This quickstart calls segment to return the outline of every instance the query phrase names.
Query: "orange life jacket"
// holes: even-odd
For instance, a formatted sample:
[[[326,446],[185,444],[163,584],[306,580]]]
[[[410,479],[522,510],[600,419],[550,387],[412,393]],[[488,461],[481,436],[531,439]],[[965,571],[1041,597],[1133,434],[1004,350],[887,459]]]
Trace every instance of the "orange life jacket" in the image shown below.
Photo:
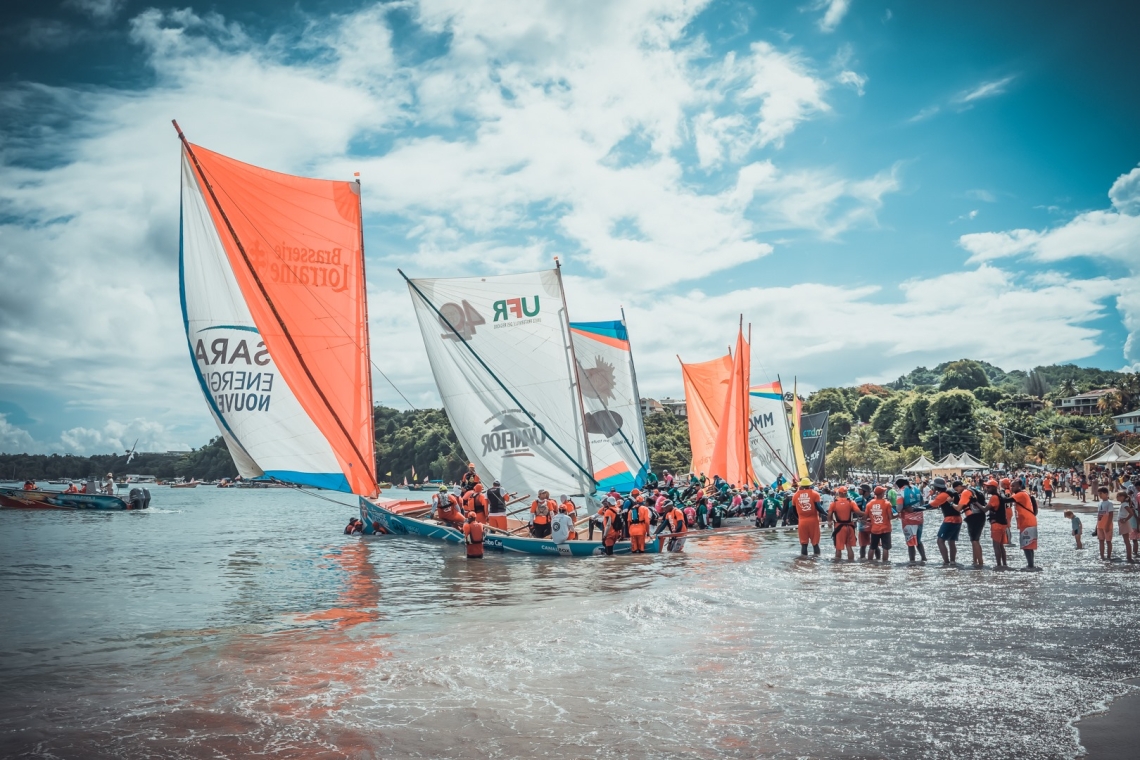
[[[470,522],[465,524],[463,530],[465,535],[466,543],[471,544],[482,544],[484,539],[484,534],[483,525],[478,522]]]
[[[534,516],[534,523],[540,525],[544,525],[549,523],[557,509],[557,505],[553,499],[537,499],[532,503],[530,511]]]
[[[471,511],[479,513],[486,513],[488,501],[481,493],[474,491],[469,491],[463,498],[465,511]]]
[[[670,532],[682,534],[687,533],[687,526],[684,513],[675,507],[664,515],[669,523]]]

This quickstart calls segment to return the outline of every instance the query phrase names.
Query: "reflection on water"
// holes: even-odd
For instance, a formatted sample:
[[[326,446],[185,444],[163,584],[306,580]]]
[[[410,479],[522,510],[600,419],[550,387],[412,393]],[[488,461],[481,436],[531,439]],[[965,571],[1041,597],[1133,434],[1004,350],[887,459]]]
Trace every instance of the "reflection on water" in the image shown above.
[[[434,757],[445,755],[480,757],[739,757],[772,756],[1071,757],[1078,751],[1071,720],[1124,690],[1119,680],[1138,671],[1134,629],[1136,568],[1074,551],[1060,512],[1041,516],[1043,573],[980,571],[800,559],[793,534],[779,532],[690,541],[684,554],[571,560],[490,555],[483,561],[466,561],[462,548],[413,539],[345,537],[338,532],[351,511],[284,490],[234,492],[199,489],[157,493],[158,511],[133,515],[0,512],[0,754],[65,757]]]

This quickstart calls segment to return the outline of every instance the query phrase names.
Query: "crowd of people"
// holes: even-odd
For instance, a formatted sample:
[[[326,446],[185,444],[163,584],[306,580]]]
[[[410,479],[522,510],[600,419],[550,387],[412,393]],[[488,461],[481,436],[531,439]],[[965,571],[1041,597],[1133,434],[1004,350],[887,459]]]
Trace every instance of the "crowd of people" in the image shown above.
[[[796,527],[802,556],[819,555],[825,525],[838,560],[854,560],[856,547],[862,560],[890,561],[896,521],[910,562],[927,562],[923,533],[929,510],[941,516],[935,540],[943,565],[955,565],[963,525],[970,545],[972,567],[985,566],[984,535],[988,525],[994,565],[1008,568],[1007,546],[1020,548],[1027,568],[1035,568],[1039,509],[1052,506],[1054,497],[1066,492],[1082,503],[1091,488],[1098,503],[1097,534],[1103,557],[1111,559],[1113,526],[1122,538],[1128,562],[1140,558],[1140,504],[1137,493],[1140,475],[1129,470],[1088,474],[1074,470],[1020,470],[998,477],[978,472],[952,479],[931,476],[912,481],[904,476],[887,483],[788,481],[782,474],[769,486],[738,487],[717,476],[708,479],[703,473],[677,477],[665,470],[660,477],[650,473],[644,488],[604,494],[597,514],[579,516],[580,509],[566,493],[555,499],[544,489],[528,504],[509,512],[517,500],[496,481],[486,490],[471,464],[458,483],[458,494],[443,485],[432,499],[431,517],[462,531],[471,557],[480,557],[486,531],[509,532],[507,517],[524,513],[526,524],[514,531],[560,543],[597,536],[608,555],[619,541],[629,541],[631,553],[644,553],[647,540],[658,539],[661,551],[681,552],[692,532],[719,530],[729,518],[745,518],[759,528]],[[1077,547],[1082,548],[1083,525],[1076,515],[1068,511]],[[345,531],[369,533],[383,529],[355,521]]]

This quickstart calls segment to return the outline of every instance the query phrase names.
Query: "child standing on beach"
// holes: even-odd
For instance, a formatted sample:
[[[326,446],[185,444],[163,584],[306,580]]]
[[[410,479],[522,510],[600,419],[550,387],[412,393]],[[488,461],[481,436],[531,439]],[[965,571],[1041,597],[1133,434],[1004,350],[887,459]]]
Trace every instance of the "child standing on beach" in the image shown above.
[[[1097,516],[1097,535],[1101,559],[1111,559],[1114,510],[1114,505],[1108,496],[1109,492],[1107,487],[1102,486],[1097,489],[1100,500]]]
[[[1120,506],[1118,524],[1125,550],[1127,562],[1133,562],[1133,543],[1131,539],[1133,531],[1132,527],[1136,518],[1135,509],[1128,494],[1124,491],[1119,491],[1116,496]]]
[[[1076,549],[1083,549],[1082,541],[1083,529],[1083,525],[1079,517],[1078,517],[1071,511],[1065,511],[1064,516],[1071,519],[1072,532],[1076,545]]]

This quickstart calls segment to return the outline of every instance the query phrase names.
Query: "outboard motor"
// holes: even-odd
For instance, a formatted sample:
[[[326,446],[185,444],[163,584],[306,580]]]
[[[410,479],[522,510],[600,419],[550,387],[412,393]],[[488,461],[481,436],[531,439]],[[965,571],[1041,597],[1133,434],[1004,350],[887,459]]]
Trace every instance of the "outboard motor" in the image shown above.
[[[140,487],[135,487],[130,489],[128,500],[129,509],[134,510],[145,509],[149,504],[150,496],[148,490]]]

